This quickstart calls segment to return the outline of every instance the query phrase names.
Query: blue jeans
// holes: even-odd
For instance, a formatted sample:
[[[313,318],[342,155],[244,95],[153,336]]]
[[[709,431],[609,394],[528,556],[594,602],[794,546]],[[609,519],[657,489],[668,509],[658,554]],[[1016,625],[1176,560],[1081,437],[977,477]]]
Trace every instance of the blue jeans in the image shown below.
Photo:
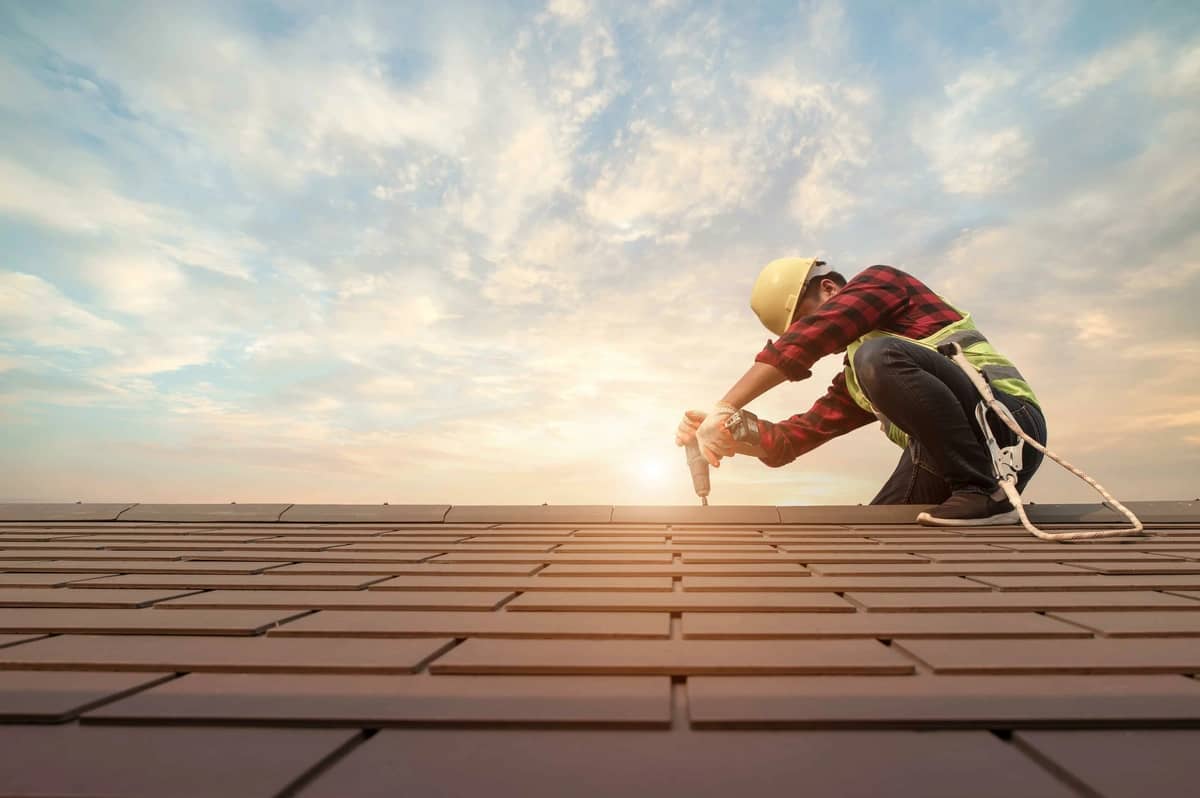
[[[902,339],[886,337],[867,340],[854,354],[854,370],[860,385],[876,409],[909,435],[909,442],[894,472],[870,504],[940,504],[956,491],[982,492],[1000,500],[1005,497],[992,473],[990,454],[974,413],[982,398],[971,381],[951,359],[937,352]],[[1033,403],[992,388],[996,398],[1008,408],[1024,432],[1044,446],[1047,440],[1047,426],[1041,410]],[[1016,489],[1022,492],[1042,462],[1044,454],[1026,443],[1022,449],[1022,468],[1018,473]],[[1000,448],[1014,444],[1019,437],[990,410],[986,419]]]

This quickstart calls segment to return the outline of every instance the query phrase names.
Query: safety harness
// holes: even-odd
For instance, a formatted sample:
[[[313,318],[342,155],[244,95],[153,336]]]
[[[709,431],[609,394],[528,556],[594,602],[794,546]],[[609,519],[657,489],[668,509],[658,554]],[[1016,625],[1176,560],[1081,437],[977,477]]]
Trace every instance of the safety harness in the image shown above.
[[[983,432],[991,457],[994,475],[1010,502],[1017,511],[1024,527],[1035,536],[1043,540],[1066,541],[1148,534],[1139,519],[1100,485],[1081,471],[1053,453],[1023,431],[1007,407],[995,398],[988,381],[988,377],[973,366],[964,353],[961,345],[956,340],[938,346],[937,351],[948,357],[964,371],[983,399],[976,407],[975,416]],[[1038,529],[1029,520],[1016,487],[1018,473],[1022,467],[1022,449],[1027,442],[1089,484],[1104,497],[1106,506],[1125,515],[1133,525],[1130,529],[1081,530],[1052,533]],[[990,408],[1019,438],[1013,446],[1000,448],[987,422],[986,414]]]

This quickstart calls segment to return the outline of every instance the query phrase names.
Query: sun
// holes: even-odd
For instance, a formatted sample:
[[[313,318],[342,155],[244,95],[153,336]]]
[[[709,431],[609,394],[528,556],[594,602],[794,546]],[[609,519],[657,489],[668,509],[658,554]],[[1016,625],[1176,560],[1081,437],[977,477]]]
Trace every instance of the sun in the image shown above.
[[[666,474],[666,465],[659,459],[644,459],[635,465],[634,471],[635,475],[641,480],[648,483],[660,483]]]

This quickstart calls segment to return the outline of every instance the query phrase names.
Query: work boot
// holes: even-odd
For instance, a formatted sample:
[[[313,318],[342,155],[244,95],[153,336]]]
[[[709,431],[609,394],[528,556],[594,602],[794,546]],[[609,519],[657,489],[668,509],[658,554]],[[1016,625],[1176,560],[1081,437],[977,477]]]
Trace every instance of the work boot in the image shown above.
[[[997,501],[986,494],[976,492],[960,491],[954,493],[947,500],[930,511],[921,513],[916,517],[919,524],[934,526],[975,526],[1017,524],[1021,522],[1019,514],[1007,498]]]

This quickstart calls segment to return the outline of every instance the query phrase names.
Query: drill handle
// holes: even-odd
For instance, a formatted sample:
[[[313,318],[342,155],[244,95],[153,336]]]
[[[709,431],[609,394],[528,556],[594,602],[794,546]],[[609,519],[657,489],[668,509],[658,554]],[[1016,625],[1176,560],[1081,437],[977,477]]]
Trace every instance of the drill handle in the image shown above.
[[[694,488],[697,496],[703,499],[709,495],[710,489],[709,466],[708,462],[701,454],[698,443],[694,440],[685,446],[686,460],[692,477]]]

